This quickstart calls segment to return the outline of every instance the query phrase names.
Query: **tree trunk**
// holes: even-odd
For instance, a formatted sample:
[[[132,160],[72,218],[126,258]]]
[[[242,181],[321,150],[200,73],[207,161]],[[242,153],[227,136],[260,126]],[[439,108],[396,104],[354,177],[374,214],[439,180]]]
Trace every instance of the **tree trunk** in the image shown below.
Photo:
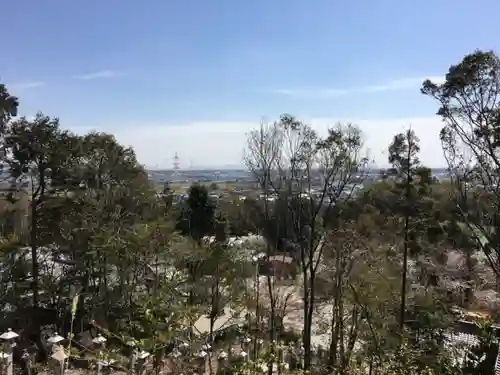
[[[404,240],[403,261],[402,271],[401,290],[401,295],[400,318],[400,330],[401,336],[403,335],[404,325],[405,320],[406,300],[407,277],[408,255],[408,245],[409,223],[409,215],[407,214],[405,218]]]
[[[32,283],[31,287],[33,295],[33,309],[36,313],[39,308],[39,274],[38,251],[38,235],[37,231],[38,217],[38,206],[39,202],[36,197],[32,197],[31,208],[31,229],[30,234],[32,270]],[[35,322],[34,326],[34,330],[35,341],[39,352],[42,358],[45,359],[47,355],[44,345],[41,338],[41,326],[38,317],[34,317]]]
[[[405,319],[406,301],[407,277],[409,243],[410,219],[410,189],[411,179],[410,170],[409,168],[406,174],[405,207],[404,239],[403,259],[401,287],[400,327],[401,341],[403,337]],[[408,160],[410,160],[411,152],[411,147],[408,147]]]
[[[314,307],[315,291],[315,278],[313,273],[308,275],[309,278],[308,287],[304,286],[305,291],[304,292],[305,301],[304,308],[304,329],[303,335],[304,357],[304,371],[309,371],[311,366],[312,360],[312,354],[311,347],[313,316]]]

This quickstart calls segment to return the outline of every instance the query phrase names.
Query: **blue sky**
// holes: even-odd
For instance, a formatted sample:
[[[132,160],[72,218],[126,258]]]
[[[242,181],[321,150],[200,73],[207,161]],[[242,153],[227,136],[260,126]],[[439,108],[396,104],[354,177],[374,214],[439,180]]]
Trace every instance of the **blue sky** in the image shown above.
[[[120,141],[135,148],[140,161],[148,165],[170,166],[173,154],[177,151],[184,166],[219,166],[240,164],[246,132],[264,119],[271,120],[286,111],[308,121],[320,131],[336,121],[352,121],[360,124],[366,134],[368,147],[379,164],[384,164],[386,157],[383,152],[394,133],[411,124],[422,140],[422,159],[433,167],[443,163],[438,142],[439,120],[434,115],[436,108],[433,102],[419,93],[420,82],[427,77],[442,77],[448,67],[476,48],[495,49],[499,48],[497,19],[500,3],[496,0],[471,1],[422,0],[415,2],[388,0],[369,1],[295,0],[193,0],[175,1],[159,0],[137,1],[129,0],[45,1],[17,0],[2,4],[4,34],[0,73],[1,79],[21,100],[21,112],[29,116],[40,110],[47,114],[60,117],[62,126],[80,132],[92,129],[115,133]],[[473,23],[479,12],[481,21]]]

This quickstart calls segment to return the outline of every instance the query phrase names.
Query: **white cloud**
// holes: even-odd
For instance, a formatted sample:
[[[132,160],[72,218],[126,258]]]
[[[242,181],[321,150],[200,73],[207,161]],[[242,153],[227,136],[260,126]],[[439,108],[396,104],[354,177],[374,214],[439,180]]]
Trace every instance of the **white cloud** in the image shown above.
[[[410,89],[420,87],[425,80],[428,79],[435,83],[441,83],[444,81],[444,77],[436,76],[429,77],[407,78],[391,81],[381,85],[368,86],[360,88],[356,91],[362,92],[374,92],[394,90],[399,90]]]
[[[430,76],[428,77],[416,77],[404,78],[390,81],[380,84],[348,88],[309,88],[287,89],[280,89],[272,90],[272,92],[286,96],[319,98],[324,97],[334,97],[359,93],[370,93],[387,91],[413,89],[420,87],[427,78],[436,83],[441,83],[444,81],[444,77],[436,76]]]
[[[150,167],[171,168],[175,151],[179,154],[182,168],[195,167],[219,167],[241,165],[246,134],[253,129],[258,128],[260,122],[197,122],[182,124],[138,124],[134,126],[121,127],[113,131],[107,127],[95,127],[95,130],[114,133],[120,143],[134,148],[140,162]],[[313,128],[321,134],[326,134],[327,128],[339,121],[358,124],[363,131],[366,139],[365,148],[370,151],[370,157],[374,159],[377,165],[382,166],[387,165],[387,147],[396,133],[404,131],[411,125],[421,140],[421,160],[430,167],[443,167],[445,163],[442,153],[439,138],[439,132],[442,126],[440,119],[436,117],[376,119],[350,119],[318,118],[306,120]]]
[[[309,97],[315,97],[313,98],[322,97],[333,97],[342,96],[351,93],[352,89],[351,90],[347,89],[335,89],[320,88],[316,89],[280,89],[272,90],[273,93],[294,97],[302,97],[300,98]]]
[[[103,79],[112,78],[123,75],[123,72],[120,72],[112,70],[103,70],[101,71],[93,72],[75,76],[72,78],[82,80],[88,80]]]
[[[41,81],[32,81],[30,82],[23,82],[11,84],[8,85],[9,88],[15,90],[26,90],[41,87],[45,85],[45,83]]]

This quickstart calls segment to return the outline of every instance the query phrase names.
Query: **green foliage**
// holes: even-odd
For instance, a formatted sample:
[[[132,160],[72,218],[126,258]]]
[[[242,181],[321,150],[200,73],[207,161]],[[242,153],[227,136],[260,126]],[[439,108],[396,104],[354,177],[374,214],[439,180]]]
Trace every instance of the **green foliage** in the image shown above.
[[[189,195],[186,204],[181,213],[177,223],[177,229],[182,233],[190,236],[196,242],[201,243],[202,238],[208,234],[212,234],[214,227],[215,206],[209,197],[206,187],[199,184],[193,184],[189,190]]]
[[[245,346],[250,360],[230,360],[224,370],[240,373],[257,373],[256,365],[280,362],[282,374],[300,370],[283,368],[283,341],[299,340],[304,350],[286,348],[307,373],[335,373],[346,375],[361,373],[369,363],[372,374],[490,374],[497,354],[496,329],[490,322],[480,327],[480,346],[468,349],[466,365],[460,367],[444,344],[445,334],[454,328],[454,306],[481,306],[474,292],[485,292],[500,279],[498,259],[500,211],[498,148],[500,144],[500,110],[493,93],[498,93],[500,64],[495,53],[477,51],[450,68],[443,84],[424,83],[422,91],[438,101],[445,126],[440,135],[450,167],[451,182],[438,182],[419,160],[419,139],[412,129],[395,136],[387,151],[391,169],[381,172],[381,181],[366,186],[356,196],[349,193],[350,186],[360,183],[368,163],[360,154],[364,137],[354,124],[336,125],[323,137],[307,124],[287,114],[249,134],[245,161],[260,188],[260,193],[240,199],[211,201],[207,186],[192,184],[187,201],[177,204],[167,183],[159,195],[130,147],[121,146],[111,134],[97,133],[78,135],[65,131],[57,119],[38,114],[34,119],[15,118],[18,101],[0,84],[0,120],[2,159],[10,174],[11,191],[0,199],[0,305],[10,307],[2,310],[2,322],[22,333],[22,345],[35,341],[43,352],[41,328],[48,325],[65,335],[70,329],[77,335],[96,326],[108,336],[110,350],[121,349],[130,338],[135,339],[139,348],[152,352],[158,372],[160,364],[184,340],[190,347],[177,363],[182,372],[191,371],[193,356],[207,341],[218,349],[234,346],[236,333],[264,339],[263,344]],[[281,280],[277,277],[257,278],[261,265],[267,261],[253,256],[260,251],[293,254],[293,280]],[[255,232],[263,236],[266,243],[231,245],[228,236],[242,236]],[[328,335],[324,356],[313,352],[312,338],[321,333]],[[199,331],[198,321],[207,316],[210,325]],[[462,149],[473,155],[473,166],[467,164]],[[71,309],[75,294],[79,296],[73,316]],[[478,247],[486,254],[486,261],[477,256]],[[203,241],[204,236],[213,236],[214,241]],[[224,333],[224,325],[234,327]]]
[[[165,208],[165,212],[168,213],[171,211],[173,203],[173,192],[168,182],[166,182],[163,186],[161,193],[161,198],[163,202]]]
[[[500,104],[498,100],[500,89],[500,59],[494,52],[478,50],[464,57],[461,62],[450,67],[444,83],[438,84],[427,81],[423,83],[422,92],[436,100],[439,105],[438,115],[442,118],[445,125],[441,131],[441,138],[445,155],[449,165],[450,175],[456,190],[455,201],[460,220],[466,223],[468,227],[474,227],[486,241],[479,241],[479,245],[489,260],[495,274],[500,277],[500,268],[498,264],[499,223],[500,195],[500,175],[498,171],[500,164],[498,151],[500,130]]]
[[[39,113],[32,122],[22,118],[9,124],[5,134],[4,146],[6,150],[5,160],[8,166],[15,188],[22,178],[28,179],[32,186],[33,198],[38,199],[40,195],[45,194],[50,185],[55,185],[59,178],[57,173],[61,171],[61,167],[69,156],[71,142],[69,142],[70,135],[60,130],[58,120],[47,117]]]
[[[10,94],[4,84],[0,84],[0,131],[3,133],[6,125],[12,117],[16,117],[19,104],[18,99]]]

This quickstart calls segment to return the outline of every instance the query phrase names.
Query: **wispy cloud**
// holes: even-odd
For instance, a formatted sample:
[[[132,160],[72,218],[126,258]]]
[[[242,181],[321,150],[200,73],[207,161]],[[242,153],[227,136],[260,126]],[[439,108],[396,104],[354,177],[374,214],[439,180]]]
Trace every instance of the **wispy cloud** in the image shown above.
[[[368,86],[360,88],[359,91],[371,92],[375,92],[393,90],[397,90],[412,89],[418,87],[420,87],[427,78],[436,83],[441,83],[444,81],[444,77],[436,76],[431,76],[429,77],[405,78],[392,81],[380,85]]]
[[[434,82],[439,83],[443,82],[444,77],[436,76],[432,76],[428,77],[415,77],[399,79],[386,82],[381,84],[347,88],[306,88],[282,89],[272,90],[274,93],[288,96],[299,97],[312,97],[316,98],[325,97],[334,97],[360,93],[371,93],[396,90],[401,90],[417,88],[427,79],[429,79]]]
[[[31,82],[22,82],[11,84],[10,83],[9,88],[11,88],[14,90],[25,90],[32,89],[44,86],[45,84],[44,82],[40,81],[33,81]]]
[[[351,92],[350,90],[342,89],[315,88],[295,88],[291,89],[283,89],[271,90],[275,93],[287,96],[314,97],[332,97],[345,95]]]
[[[124,73],[119,71],[111,70],[104,70],[100,71],[89,73],[73,76],[74,79],[83,80],[107,79],[116,77],[124,75]]]

